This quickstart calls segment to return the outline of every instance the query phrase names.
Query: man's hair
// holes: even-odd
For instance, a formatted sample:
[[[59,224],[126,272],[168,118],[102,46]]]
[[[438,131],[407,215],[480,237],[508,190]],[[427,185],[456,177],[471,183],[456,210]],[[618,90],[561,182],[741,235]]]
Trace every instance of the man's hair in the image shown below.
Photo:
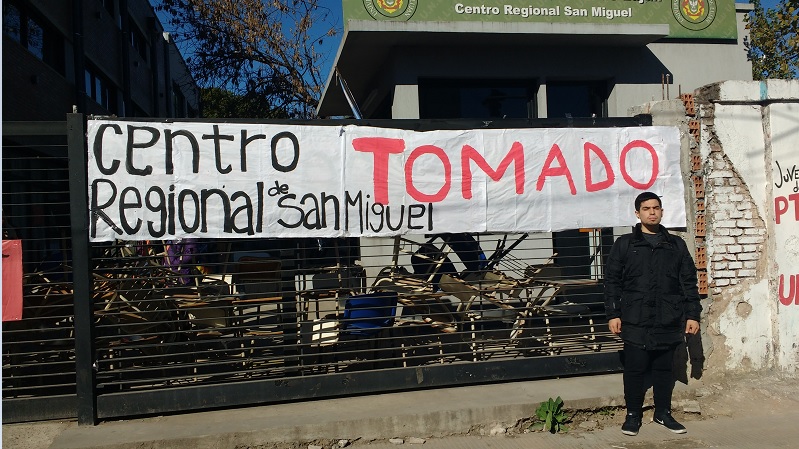
[[[662,208],[662,203],[660,198],[657,194],[650,192],[645,192],[638,195],[635,200],[635,209],[636,211],[640,210],[641,204],[647,200],[656,199]]]

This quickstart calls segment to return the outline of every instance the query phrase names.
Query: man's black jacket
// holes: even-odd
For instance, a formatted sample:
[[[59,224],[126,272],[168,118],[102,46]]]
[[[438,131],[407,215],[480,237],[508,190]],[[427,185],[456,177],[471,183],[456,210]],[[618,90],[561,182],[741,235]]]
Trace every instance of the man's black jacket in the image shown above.
[[[662,238],[659,244],[653,247],[643,236],[640,223],[633,228],[633,233],[619,237],[612,247],[605,269],[605,308],[607,319],[622,318],[621,338],[627,343],[646,349],[664,349],[672,347],[684,340],[685,319],[700,320],[701,306],[698,293],[696,270],[693,260],[684,241],[679,237],[669,234],[663,226],[659,227]]]

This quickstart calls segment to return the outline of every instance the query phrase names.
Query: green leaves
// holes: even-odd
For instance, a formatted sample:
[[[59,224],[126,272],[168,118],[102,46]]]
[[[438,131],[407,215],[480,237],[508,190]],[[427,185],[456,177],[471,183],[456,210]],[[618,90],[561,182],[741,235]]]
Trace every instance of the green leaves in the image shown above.
[[[568,416],[562,408],[564,404],[563,400],[558,396],[554,401],[551,397],[547,402],[542,402],[536,411],[536,416],[542,423],[538,423],[532,427],[535,430],[542,430],[554,433],[567,430],[564,424],[569,420]],[[544,425],[539,429],[536,429],[542,424]]]
[[[267,98],[259,95],[248,94],[240,95],[221,88],[201,88],[201,99],[204,118],[253,118],[284,119],[288,117],[284,109],[274,107]]]
[[[748,59],[752,62],[753,76],[755,80],[770,79],[792,79],[799,78],[799,39],[796,34],[799,30],[799,0],[782,0],[772,9],[764,9],[760,0],[752,0],[755,9],[745,19],[750,35],[744,42],[747,52]]]

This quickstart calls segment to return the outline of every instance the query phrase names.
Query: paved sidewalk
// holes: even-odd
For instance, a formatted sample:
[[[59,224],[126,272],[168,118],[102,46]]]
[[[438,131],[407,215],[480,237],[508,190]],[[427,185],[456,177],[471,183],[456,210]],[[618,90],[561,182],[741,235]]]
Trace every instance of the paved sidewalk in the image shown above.
[[[465,433],[477,426],[498,422],[511,426],[519,419],[531,416],[539,403],[559,394],[571,407],[582,408],[621,403],[622,383],[620,375],[601,375],[552,380],[546,380],[412,391],[214,411],[105,423],[92,427],[73,427],[61,433],[54,441],[52,449],[101,448],[128,449],[147,447],[176,449],[252,447],[278,442],[307,442],[321,439],[384,440],[399,435],[431,437]]]
[[[795,447],[799,437],[799,384],[796,380],[759,376],[715,383],[694,381],[688,386],[679,383],[675,391],[675,416],[680,416],[677,404],[701,409],[701,414],[681,414],[689,434],[676,435],[653,423],[646,423],[637,437],[628,437],[620,434],[620,415],[613,420],[596,422],[596,430],[587,430],[576,421],[567,434],[524,433],[520,421],[532,416],[538,404],[560,394],[569,410],[596,410],[623,405],[621,374],[615,374],[404,392],[155,417],[150,418],[103,422],[94,427],[57,422],[3,425],[3,447],[25,449],[132,448],[304,449],[314,445],[328,449],[340,439],[348,440],[350,447],[364,449],[394,449],[399,446],[388,442],[390,438],[403,438],[407,442],[399,447],[416,447],[409,438],[423,438],[427,449],[470,448],[512,449],[519,448],[700,448]]]
[[[677,435],[652,422],[645,423],[638,436],[632,437],[623,435],[617,427],[588,432],[571,432],[557,435],[541,433],[527,434],[515,436],[493,437],[461,436],[438,439],[429,439],[421,446],[406,444],[399,446],[389,443],[364,445],[362,449],[396,449],[400,448],[447,449],[583,449],[597,448],[618,449],[687,449],[702,448],[737,449],[794,448],[799,446],[799,410],[791,410],[778,414],[772,413],[762,414],[746,417],[723,417],[685,422],[688,428],[688,434]]]

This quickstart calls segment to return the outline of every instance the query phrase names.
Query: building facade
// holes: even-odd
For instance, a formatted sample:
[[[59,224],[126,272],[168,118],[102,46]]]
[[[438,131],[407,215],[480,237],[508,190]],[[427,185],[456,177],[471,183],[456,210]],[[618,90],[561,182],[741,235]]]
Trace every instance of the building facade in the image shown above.
[[[535,1],[489,1],[478,4],[453,0],[438,2],[409,1],[389,3],[372,0],[343,0],[344,34],[317,112],[322,116],[353,116],[369,119],[474,119],[495,121],[505,119],[551,119],[552,126],[574,126],[572,119],[598,117],[629,117],[632,109],[647,102],[673,99],[707,84],[725,80],[752,80],[752,72],[744,44],[748,35],[743,18],[753,6],[728,0],[640,1],[576,0],[567,2]],[[573,277],[601,277],[601,267],[590,267],[598,261],[595,241],[612,239],[613,231],[606,229],[587,232],[571,230],[552,233],[551,246],[544,250],[558,253],[557,263],[568,268],[564,274]],[[346,82],[347,94],[341,87],[340,76]]]
[[[743,44],[748,32],[743,19],[751,4],[735,4],[732,0],[640,1],[573,0],[568,2],[532,1],[487,1],[479,4],[450,0],[440,2],[396,1],[393,7],[379,1],[343,0],[345,30],[329,81],[317,110],[321,116],[351,115],[351,110],[334,76],[337,72],[345,79],[364,118],[478,119],[524,118],[611,117],[627,116],[629,108],[649,101],[673,98],[707,84],[728,79],[752,80],[751,67]]]
[[[73,112],[124,117],[199,117],[199,90],[176,46],[164,29],[150,3],[145,0],[85,0],[77,1],[12,0],[3,2],[3,121],[20,121],[64,120],[65,114]]]
[[[55,416],[76,416],[76,397],[75,324],[72,290],[73,242],[68,229],[85,208],[73,206],[70,183],[80,171],[85,151],[70,152],[69,142],[81,139],[84,124],[81,116],[152,117],[199,117],[199,90],[184,60],[147,0],[13,0],[3,1],[2,186],[4,269],[10,267],[21,276],[3,284],[4,312],[8,292],[14,290],[13,301],[21,313],[3,319],[3,408],[20,414],[17,420],[44,419]],[[63,295],[52,295],[38,286],[51,282],[61,282]],[[18,249],[14,257],[5,258],[6,243]],[[14,419],[11,412],[3,414],[4,422]]]

